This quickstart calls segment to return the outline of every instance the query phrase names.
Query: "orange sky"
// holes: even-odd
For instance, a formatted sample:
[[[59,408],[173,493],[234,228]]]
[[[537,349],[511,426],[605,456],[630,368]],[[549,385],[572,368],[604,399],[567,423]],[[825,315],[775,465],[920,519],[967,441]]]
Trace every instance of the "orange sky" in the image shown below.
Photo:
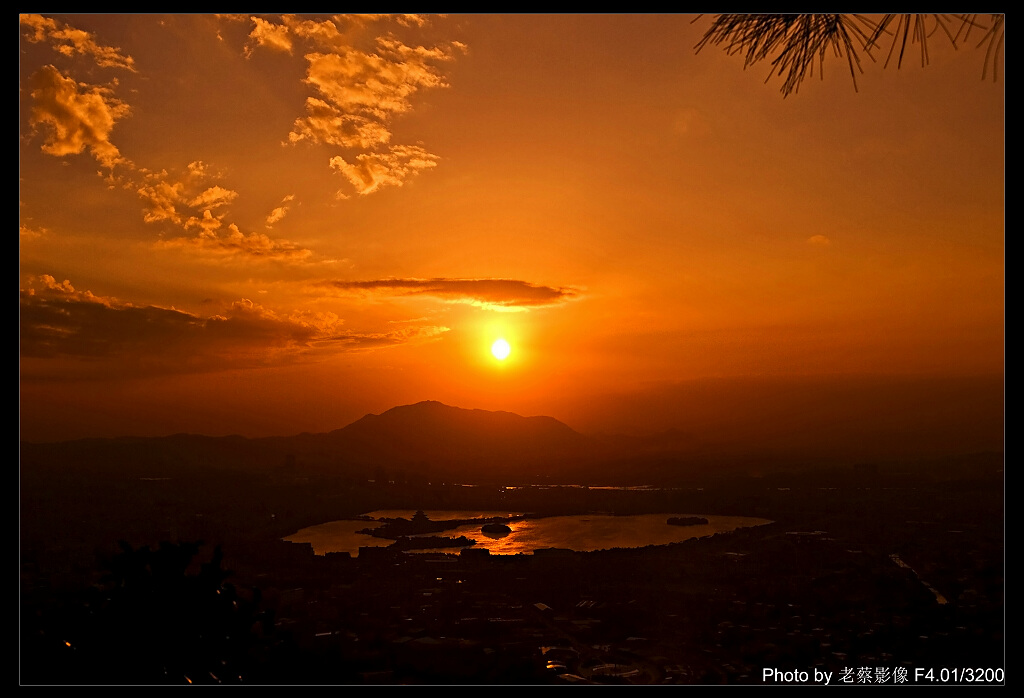
[[[693,52],[711,19],[688,16],[295,16],[21,15],[20,157],[21,433],[26,440],[189,432],[256,436],[336,429],[365,414],[420,400],[554,416],[581,430],[644,430],[635,413],[642,396],[720,381],[1002,376],[1004,356],[1004,86],[981,78],[985,52],[932,40],[927,68],[914,52],[900,70],[867,62],[855,92],[845,63],[834,61],[785,100],[764,65],[749,67],[715,47]],[[688,410],[653,408],[649,428],[684,427]],[[511,342],[512,355],[500,364],[488,352],[498,335]]]

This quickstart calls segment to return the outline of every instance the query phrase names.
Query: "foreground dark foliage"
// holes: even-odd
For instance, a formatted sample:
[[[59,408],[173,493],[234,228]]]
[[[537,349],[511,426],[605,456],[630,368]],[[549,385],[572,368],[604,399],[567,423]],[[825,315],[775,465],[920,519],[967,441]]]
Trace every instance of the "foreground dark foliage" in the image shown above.
[[[837,58],[845,57],[856,90],[856,74],[863,71],[860,57],[865,56],[873,61],[888,37],[889,45],[885,60],[886,67],[895,55],[897,67],[901,66],[909,45],[919,45],[922,67],[928,63],[928,38],[941,33],[956,48],[977,39],[977,47],[986,46],[983,79],[989,72],[996,80],[1004,41],[1004,15],[994,14],[985,19],[976,14],[884,14],[878,20],[856,14],[719,14],[695,48],[698,52],[710,44],[723,47],[730,55],[743,54],[745,67],[770,59],[772,69],[766,81],[774,75],[785,78],[781,90],[784,96],[796,92],[807,77],[813,77],[816,65],[819,76],[823,76],[825,58],[830,53]]]
[[[231,574],[221,568],[222,556],[219,546],[207,562],[198,562],[200,543],[162,543],[155,551],[146,546],[135,549],[122,541],[121,551],[105,562],[106,572],[93,589],[66,597],[50,608],[35,608],[23,621],[24,677],[26,683],[173,683],[238,683],[246,680],[257,664],[264,621],[270,620],[258,612],[259,591],[243,597],[233,585],[225,581]]]

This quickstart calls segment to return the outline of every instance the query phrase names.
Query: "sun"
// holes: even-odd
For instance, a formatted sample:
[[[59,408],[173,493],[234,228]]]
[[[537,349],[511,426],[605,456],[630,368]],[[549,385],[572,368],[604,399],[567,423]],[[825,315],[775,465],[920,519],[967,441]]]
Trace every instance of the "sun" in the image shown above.
[[[491,347],[491,354],[498,360],[504,360],[510,355],[511,348],[508,342],[504,338],[500,338],[495,340]]]

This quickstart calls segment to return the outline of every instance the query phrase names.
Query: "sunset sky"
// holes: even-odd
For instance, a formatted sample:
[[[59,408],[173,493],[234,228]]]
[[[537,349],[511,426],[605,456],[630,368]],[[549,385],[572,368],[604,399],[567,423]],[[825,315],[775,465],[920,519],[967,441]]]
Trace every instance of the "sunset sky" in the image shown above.
[[[337,429],[367,413],[428,399],[463,407],[551,415],[582,431],[685,429],[696,398],[757,380],[782,385],[1002,380],[1004,357],[1004,83],[982,78],[985,51],[933,38],[925,68],[914,46],[899,70],[866,61],[855,90],[844,60],[833,60],[786,99],[767,65],[749,66],[717,47],[693,50],[712,19],[689,16],[406,16],[20,15],[20,350],[22,439],[44,441],[94,436],[205,434],[281,435]],[[501,336],[511,345],[507,360],[495,360],[489,348]]]

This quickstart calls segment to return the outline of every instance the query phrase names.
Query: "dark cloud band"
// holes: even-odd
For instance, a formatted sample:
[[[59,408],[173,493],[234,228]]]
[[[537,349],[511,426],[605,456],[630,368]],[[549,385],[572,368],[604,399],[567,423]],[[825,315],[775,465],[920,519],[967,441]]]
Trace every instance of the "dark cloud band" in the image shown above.
[[[370,292],[389,293],[393,295],[428,295],[444,298],[507,307],[531,307],[551,305],[576,298],[579,294],[578,290],[568,287],[555,287],[533,284],[525,281],[512,279],[468,279],[435,278],[431,279],[391,279],[356,281],[326,281],[323,285],[333,289],[349,292]]]
[[[339,332],[341,321],[336,317],[315,317],[297,314],[285,318],[247,300],[235,302],[221,314],[204,317],[171,308],[133,305],[75,290],[68,281],[58,284],[51,276],[40,277],[46,288],[22,290],[20,304],[20,355],[27,359],[55,359],[61,357],[101,363],[95,367],[102,372],[109,365],[130,373],[134,368],[147,373],[197,372],[292,363],[317,351],[356,351],[428,340],[446,332],[448,328],[436,326],[418,326],[382,333]]]

